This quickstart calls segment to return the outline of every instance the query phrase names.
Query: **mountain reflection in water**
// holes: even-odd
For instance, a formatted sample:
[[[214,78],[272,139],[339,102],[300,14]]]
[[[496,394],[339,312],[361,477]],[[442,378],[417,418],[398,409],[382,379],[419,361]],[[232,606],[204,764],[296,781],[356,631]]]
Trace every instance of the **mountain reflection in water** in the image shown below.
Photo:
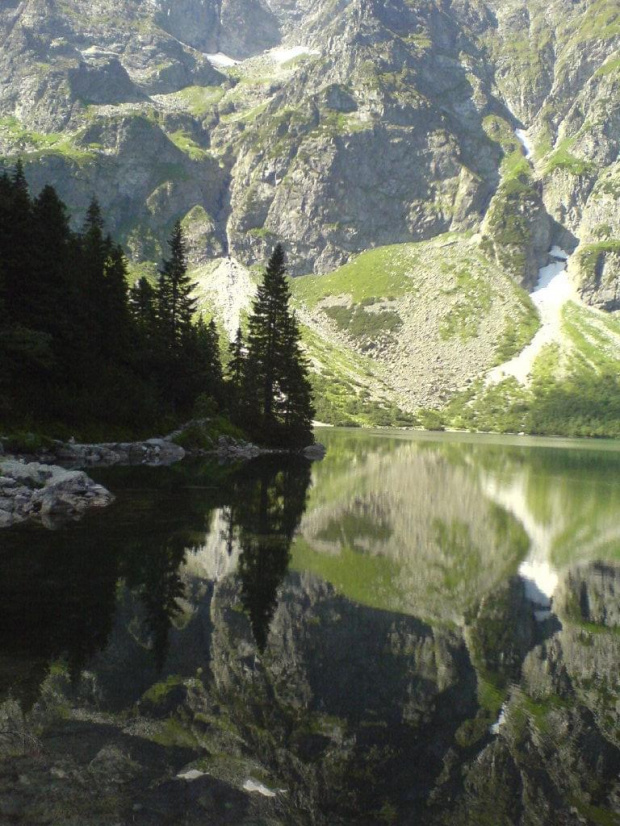
[[[118,503],[106,512],[52,534],[31,528],[3,532],[0,558],[0,821],[7,812],[26,823],[106,824],[104,811],[121,823],[340,824],[564,824],[620,822],[619,744],[620,568],[620,451],[514,440],[328,432],[326,459],[315,465],[273,456],[236,469],[192,463],[167,469],[117,469],[96,475],[118,494]],[[8,766],[29,782],[16,783],[3,768]]]

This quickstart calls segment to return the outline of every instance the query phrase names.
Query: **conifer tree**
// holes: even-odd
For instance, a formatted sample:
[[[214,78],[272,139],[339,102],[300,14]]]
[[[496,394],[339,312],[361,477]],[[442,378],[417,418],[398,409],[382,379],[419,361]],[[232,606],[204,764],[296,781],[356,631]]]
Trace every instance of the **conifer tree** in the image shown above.
[[[156,334],[157,314],[157,303],[156,292],[146,277],[142,276],[129,290],[129,308],[139,340],[139,345],[147,346],[151,344]]]
[[[196,397],[196,332],[193,323],[196,301],[191,295],[195,286],[187,274],[186,246],[180,222],[176,221],[169,241],[170,257],[163,262],[156,290],[157,326],[156,351],[159,364],[158,371],[162,396],[170,401],[177,412],[189,412]]]
[[[253,418],[259,422],[255,434],[268,442],[303,445],[313,442],[311,426],[313,411],[307,370],[300,348],[300,336],[298,326],[289,309],[290,290],[286,278],[285,256],[282,245],[278,244],[269,259],[262,284],[258,288],[249,322],[248,349],[242,407],[252,411]],[[245,426],[253,425],[246,421]]]
[[[27,327],[31,320],[31,305],[32,295],[31,286],[33,246],[24,242],[32,228],[32,207],[22,162],[19,160],[6,188],[7,203],[6,219],[0,239],[0,257],[3,262],[3,295],[6,311],[15,323]]]
[[[69,220],[66,208],[53,187],[46,185],[33,203],[33,239],[34,255],[32,277],[34,293],[31,298],[31,306],[36,315],[33,321],[35,327],[42,328],[56,336],[64,338],[70,337],[69,330],[74,322],[78,297],[72,275],[70,261],[73,236],[69,226]]]
[[[238,326],[235,338],[229,345],[229,360],[227,368],[227,374],[228,378],[227,389],[228,404],[231,413],[235,418],[239,419],[242,400],[242,394],[244,383],[246,355],[241,327]]]
[[[219,350],[219,338],[213,318],[207,325],[201,315],[195,327],[193,348],[188,348],[186,357],[190,360],[194,370],[193,380],[194,384],[194,396],[206,395],[218,403],[222,402],[222,391],[223,381],[222,368]]]
[[[156,289],[144,278],[128,291],[126,259],[120,247],[105,235],[103,217],[96,199],[91,202],[81,233],[70,230],[66,208],[51,186],[46,186],[34,200],[30,197],[22,163],[12,173],[0,172],[0,418],[8,423],[82,425],[101,424],[137,428],[173,415],[188,415],[201,394],[219,403],[224,399],[218,335],[214,322],[193,324],[194,301],[186,264],[185,245],[179,223],[172,234],[170,258],[164,262]]]
[[[307,434],[311,433],[315,411],[313,403],[311,387],[308,376],[308,364],[300,345],[301,338],[295,312],[290,317],[285,329],[284,342],[285,350],[288,354],[282,379],[282,394],[280,402],[280,409],[286,441],[293,443],[307,441]]]
[[[7,172],[4,170],[0,176],[0,306],[3,314],[0,317],[5,325],[8,323],[7,315],[8,309],[7,303],[8,275],[7,258],[6,253],[10,243],[10,225],[12,190],[12,184]]]
[[[187,273],[187,264],[186,245],[180,221],[177,221],[169,241],[170,257],[164,261],[160,274],[157,290],[157,303],[161,337],[164,348],[169,351],[176,352],[191,333],[192,321],[197,301],[190,296],[195,286],[191,281]]]
[[[103,280],[103,300],[101,310],[104,345],[104,354],[109,358],[119,361],[126,360],[130,342],[131,319],[128,302],[127,263],[122,248],[118,245],[111,245],[104,265]]]
[[[80,328],[84,358],[83,370],[91,377],[98,374],[106,348],[106,331],[107,324],[103,314],[106,301],[105,269],[107,260],[112,248],[111,238],[103,236],[104,222],[97,199],[93,198],[89,206],[83,228],[80,246],[80,281],[79,290],[81,321]]]

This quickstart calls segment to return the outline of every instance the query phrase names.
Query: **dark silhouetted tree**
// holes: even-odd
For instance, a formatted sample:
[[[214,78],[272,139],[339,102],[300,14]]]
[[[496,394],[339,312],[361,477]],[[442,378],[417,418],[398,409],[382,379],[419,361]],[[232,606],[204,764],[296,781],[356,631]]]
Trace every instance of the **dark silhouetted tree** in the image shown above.
[[[305,361],[302,357],[298,325],[289,308],[290,291],[286,278],[284,248],[278,243],[269,259],[262,282],[259,286],[248,325],[248,347],[241,407],[250,417],[243,422],[254,435],[268,443],[292,445],[310,444],[313,440],[311,425],[313,413],[310,388]]]
[[[238,327],[235,338],[229,345],[229,359],[227,367],[227,380],[226,391],[229,409],[232,416],[238,420],[242,419],[241,409],[245,375],[246,354],[241,327]]]
[[[190,296],[195,286],[191,281],[187,273],[187,263],[186,246],[180,222],[177,220],[169,241],[170,257],[164,261],[160,274],[157,289],[157,303],[162,343],[166,351],[177,354],[191,334],[193,317],[196,307],[196,300]]]

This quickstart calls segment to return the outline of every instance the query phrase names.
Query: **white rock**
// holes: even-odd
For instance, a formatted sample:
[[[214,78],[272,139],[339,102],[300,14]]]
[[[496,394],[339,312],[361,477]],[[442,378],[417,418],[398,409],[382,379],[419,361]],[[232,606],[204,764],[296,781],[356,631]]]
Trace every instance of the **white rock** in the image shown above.
[[[180,773],[176,775],[178,779],[183,779],[190,782],[199,778],[205,776],[206,773],[196,769],[191,769]]]
[[[3,484],[4,495],[0,500],[0,527],[4,527],[31,519],[37,519],[50,529],[56,527],[59,521],[79,518],[87,509],[106,506],[112,502],[114,497],[102,486],[95,483],[82,471],[68,470],[59,466],[42,465],[36,462],[28,464],[12,461],[5,461],[0,466],[3,477],[13,481],[13,485]]]
[[[244,790],[253,793],[258,793],[266,797],[276,797],[276,792],[270,789],[263,784],[251,778],[247,779],[243,786]]]

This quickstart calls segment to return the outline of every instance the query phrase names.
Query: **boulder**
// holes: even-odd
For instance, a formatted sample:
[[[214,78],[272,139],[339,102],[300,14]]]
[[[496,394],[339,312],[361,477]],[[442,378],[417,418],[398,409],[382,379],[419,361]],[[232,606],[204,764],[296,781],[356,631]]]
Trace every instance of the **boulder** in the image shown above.
[[[259,447],[251,443],[238,440],[231,437],[221,436],[218,439],[216,452],[219,459],[223,461],[242,461],[256,458],[265,452]]]
[[[320,443],[316,443],[303,448],[303,456],[312,461],[319,461],[323,459],[326,453],[326,449],[324,445]]]
[[[89,509],[108,506],[114,498],[109,491],[89,478],[84,472],[33,462],[28,464],[17,461],[4,461],[0,466],[0,527],[7,527],[29,520],[40,521],[45,527],[53,528],[66,521],[78,519]]]

